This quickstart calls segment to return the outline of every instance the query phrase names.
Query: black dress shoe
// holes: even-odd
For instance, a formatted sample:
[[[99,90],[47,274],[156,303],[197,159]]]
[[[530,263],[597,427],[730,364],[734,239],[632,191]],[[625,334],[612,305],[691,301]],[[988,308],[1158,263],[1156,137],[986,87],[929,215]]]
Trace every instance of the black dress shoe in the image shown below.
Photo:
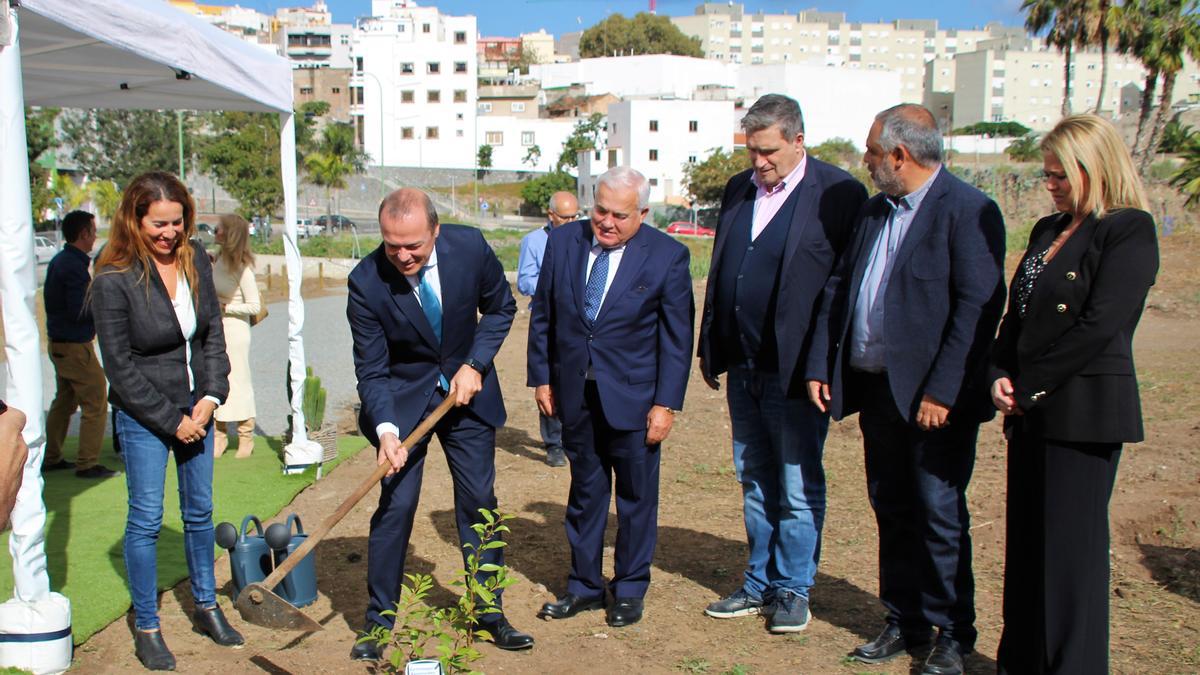
[[[220,646],[240,647],[244,645],[244,637],[229,624],[218,605],[206,608],[197,608],[193,615],[196,629],[209,637]]]
[[[608,610],[606,619],[608,624],[613,627],[621,627],[635,624],[642,619],[644,606],[642,598],[617,598],[614,603]]]
[[[970,649],[964,649],[960,643],[946,636],[939,636],[925,663],[921,672],[922,675],[963,675],[964,669],[963,654],[968,653]]]
[[[350,655],[351,660],[366,661],[378,661],[382,659],[380,645],[374,640],[369,638],[364,641],[358,642],[353,646]]]
[[[522,632],[514,628],[505,617],[500,616],[500,618],[480,624],[480,629],[485,630],[491,635],[492,641],[498,649],[513,651],[522,650],[532,648],[534,644],[534,638],[530,635]]]
[[[368,661],[378,661],[382,659],[383,646],[376,639],[368,638],[377,628],[376,624],[369,622],[365,624],[362,631],[356,634],[357,641],[350,652],[350,657],[353,660]],[[385,629],[388,636],[391,632],[390,629]]]
[[[866,663],[882,663],[892,659],[904,653],[911,648],[921,646],[928,643],[928,638],[922,639],[912,636],[906,637],[898,626],[889,623],[876,639],[868,643],[856,647],[851,654],[851,657],[858,661]]]
[[[111,478],[119,474],[115,471],[110,469],[102,465],[94,465],[86,469],[75,471],[75,475],[80,478],[99,479]]]
[[[603,608],[604,602],[604,596],[587,599],[581,598],[571,593],[566,593],[555,601],[545,603],[537,615],[541,619],[564,619],[572,617],[582,611],[597,610]]]
[[[43,473],[50,471],[64,470],[69,469],[74,469],[76,464],[65,459],[61,459],[52,463],[43,463],[42,470]]]
[[[175,670],[176,662],[174,657],[163,640],[161,630],[147,631],[134,629],[135,655],[147,670],[164,670],[171,671]]]

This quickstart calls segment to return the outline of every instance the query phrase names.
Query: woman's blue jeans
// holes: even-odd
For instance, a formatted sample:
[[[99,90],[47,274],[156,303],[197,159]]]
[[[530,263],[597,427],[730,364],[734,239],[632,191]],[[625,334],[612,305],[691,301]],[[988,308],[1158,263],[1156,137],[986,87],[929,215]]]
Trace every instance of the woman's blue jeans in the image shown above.
[[[173,451],[176,459],[180,505],[183,523],[185,552],[195,604],[198,608],[215,605],[214,548],[214,529],[212,521],[213,438],[211,422],[204,440],[188,444],[149,430],[123,411],[117,410],[115,427],[125,458],[125,471],[128,494],[128,512],[124,543],[124,557],[135,616],[135,627],[141,630],[158,629],[156,544],[162,524],[166,469],[168,453]]]

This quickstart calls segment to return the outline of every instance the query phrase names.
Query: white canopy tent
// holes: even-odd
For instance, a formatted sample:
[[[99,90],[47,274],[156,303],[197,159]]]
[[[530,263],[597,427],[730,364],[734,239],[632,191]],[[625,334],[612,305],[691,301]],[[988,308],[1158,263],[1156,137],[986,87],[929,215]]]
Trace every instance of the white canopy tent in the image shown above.
[[[87,108],[226,110],[272,112],[281,115],[281,162],[285,201],[285,250],[289,288],[288,352],[295,440],[305,441],[300,389],[306,376],[302,333],[304,310],[301,294],[301,268],[296,229],[296,169],[291,66],[284,59],[177,10],[162,0],[19,0],[0,0],[0,301],[3,307],[8,378],[4,400],[28,414],[24,438],[31,449],[12,522],[13,530],[9,545],[14,561],[15,597],[28,603],[44,599],[50,591],[43,547],[45,516],[40,469],[45,442],[39,329],[34,318],[36,274],[24,115],[25,105]]]

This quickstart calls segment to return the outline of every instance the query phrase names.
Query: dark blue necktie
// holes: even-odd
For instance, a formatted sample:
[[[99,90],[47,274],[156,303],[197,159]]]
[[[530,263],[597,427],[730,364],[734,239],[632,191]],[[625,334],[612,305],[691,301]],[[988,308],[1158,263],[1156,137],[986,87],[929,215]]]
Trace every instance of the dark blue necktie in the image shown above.
[[[593,263],[585,288],[585,315],[590,323],[594,323],[599,311],[603,297],[608,274],[610,249],[601,249]]]
[[[420,275],[420,282],[418,286],[418,295],[422,309],[433,330],[434,334],[440,343],[442,338],[442,306],[432,286],[427,279],[425,274],[428,268],[422,268]],[[444,374],[439,373],[439,383],[444,391],[449,391],[449,384]]]

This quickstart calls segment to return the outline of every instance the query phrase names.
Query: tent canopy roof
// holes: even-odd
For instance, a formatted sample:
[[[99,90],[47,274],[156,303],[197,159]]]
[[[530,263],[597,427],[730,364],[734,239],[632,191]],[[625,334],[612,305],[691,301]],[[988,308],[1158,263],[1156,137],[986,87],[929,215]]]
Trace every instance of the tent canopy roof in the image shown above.
[[[26,105],[83,108],[231,110],[291,113],[293,103],[291,67],[287,60],[261,47],[246,42],[158,0],[21,0],[19,13],[22,72]]]

